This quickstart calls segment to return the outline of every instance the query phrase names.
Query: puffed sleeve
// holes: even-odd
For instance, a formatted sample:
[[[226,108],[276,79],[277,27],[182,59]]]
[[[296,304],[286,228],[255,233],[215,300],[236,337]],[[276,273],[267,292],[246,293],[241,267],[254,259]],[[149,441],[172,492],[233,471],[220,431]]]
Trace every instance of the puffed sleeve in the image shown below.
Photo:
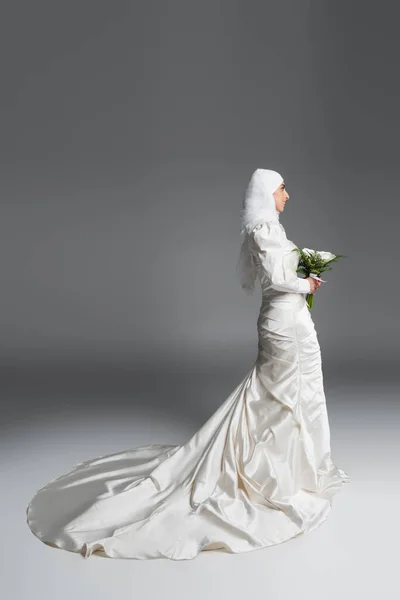
[[[252,235],[252,240],[253,252],[255,252],[270,281],[271,287],[276,290],[286,292],[311,293],[311,287],[309,281],[298,276],[296,271],[298,264],[298,253],[293,252],[293,247],[284,234],[279,223],[274,221],[267,221],[253,230]]]

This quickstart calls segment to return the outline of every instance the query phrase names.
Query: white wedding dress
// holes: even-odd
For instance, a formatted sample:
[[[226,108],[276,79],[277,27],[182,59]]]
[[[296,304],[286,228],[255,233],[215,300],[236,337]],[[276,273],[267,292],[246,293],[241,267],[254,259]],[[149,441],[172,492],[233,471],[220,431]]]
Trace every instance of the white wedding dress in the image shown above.
[[[146,559],[165,557],[176,560],[192,559],[204,550],[220,550],[232,553],[243,553],[284,542],[295,536],[314,530],[324,522],[331,508],[333,497],[350,478],[331,461],[330,431],[323,385],[320,348],[306,299],[309,283],[295,274],[299,258],[280,223],[270,221],[256,227],[249,238],[256,262],[262,293],[262,302],[257,323],[258,337],[258,357],[243,380],[201,428],[183,446],[153,444],[134,448],[79,463],[68,473],[53,480],[37,492],[27,507],[27,523],[34,534],[44,543],[89,557],[96,552],[106,557]]]

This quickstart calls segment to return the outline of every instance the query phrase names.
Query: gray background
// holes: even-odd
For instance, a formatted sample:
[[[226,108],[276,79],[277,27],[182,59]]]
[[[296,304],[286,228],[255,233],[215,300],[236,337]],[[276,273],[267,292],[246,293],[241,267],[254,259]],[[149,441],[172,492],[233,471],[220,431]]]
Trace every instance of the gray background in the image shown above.
[[[4,550],[8,556],[28,547],[30,560],[40,560],[45,574],[52,559],[82,570],[81,592],[88,584],[86,566],[36,541],[23,522],[23,509],[36,489],[71,467],[75,462],[143,443],[183,443],[222,402],[250,368],[256,356],[259,290],[250,298],[240,288],[235,272],[240,245],[239,213],[244,189],[254,168],[274,168],[285,177],[290,198],[280,221],[295,244],[347,254],[325,278],[329,280],[316,294],[313,314],[321,347],[332,430],[338,463],[356,479],[358,474],[380,454],[365,457],[359,448],[370,448],[360,424],[387,395],[389,406],[393,400],[387,386],[399,380],[396,358],[399,335],[397,270],[399,205],[397,197],[399,100],[398,57],[398,19],[392,2],[282,0],[278,1],[63,1],[3,2],[0,36],[2,85],[1,107],[1,178],[2,310],[0,314],[3,454],[11,482],[23,479],[17,494],[6,501],[8,510],[18,505],[18,527],[10,518],[4,526],[11,538]],[[321,554],[314,547],[316,568],[311,575],[317,598],[321,591]],[[246,579],[259,589],[257,565],[246,556]],[[285,597],[280,578],[270,580],[274,598]],[[32,597],[49,597],[52,592],[39,585],[31,588]],[[305,564],[295,578],[305,586],[311,581]],[[76,572],[67,579],[65,593],[75,593]],[[330,582],[332,597],[343,591],[339,582]],[[230,565],[227,559],[233,590],[241,590]],[[366,587],[375,596],[381,583],[369,581]],[[379,430],[382,440],[392,430],[385,421]],[[369,558],[358,551],[365,561],[359,571],[365,576]],[[379,425],[373,412],[371,430],[374,436]],[[197,591],[210,595],[204,578]],[[222,564],[207,557],[209,570]],[[271,561],[258,552],[263,569]],[[141,597],[153,590],[147,580]],[[129,597],[129,585],[117,597]],[[355,544],[365,543],[353,531]],[[98,597],[107,590],[99,584]],[[35,561],[34,575],[42,572]]]

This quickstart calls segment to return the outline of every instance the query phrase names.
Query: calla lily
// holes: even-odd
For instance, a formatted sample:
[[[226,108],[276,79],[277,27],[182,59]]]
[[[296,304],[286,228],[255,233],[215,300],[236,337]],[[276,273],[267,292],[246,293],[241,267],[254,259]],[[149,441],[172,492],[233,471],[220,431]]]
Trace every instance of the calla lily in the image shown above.
[[[336,255],[330,252],[326,251],[317,251],[321,258],[325,261],[329,261],[335,258]]]
[[[335,258],[336,255],[332,253],[327,251],[323,251],[315,250],[308,248],[302,248],[303,252],[310,256],[316,252],[318,253],[321,258],[325,261],[329,261]]]

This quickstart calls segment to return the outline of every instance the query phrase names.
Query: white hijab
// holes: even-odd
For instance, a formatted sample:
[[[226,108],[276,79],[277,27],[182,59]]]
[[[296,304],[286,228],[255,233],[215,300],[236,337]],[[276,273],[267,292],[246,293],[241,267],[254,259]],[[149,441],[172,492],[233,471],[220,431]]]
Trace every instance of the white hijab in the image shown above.
[[[244,194],[243,207],[240,212],[241,222],[241,234],[244,234],[244,239],[242,244],[236,269],[242,288],[248,293],[252,293],[254,289],[254,284],[256,277],[256,268],[249,247],[249,235],[256,226],[266,221],[279,221],[280,212],[276,210],[275,200],[273,194],[283,181],[283,177],[278,172],[271,170],[259,168],[255,170],[251,177]]]

